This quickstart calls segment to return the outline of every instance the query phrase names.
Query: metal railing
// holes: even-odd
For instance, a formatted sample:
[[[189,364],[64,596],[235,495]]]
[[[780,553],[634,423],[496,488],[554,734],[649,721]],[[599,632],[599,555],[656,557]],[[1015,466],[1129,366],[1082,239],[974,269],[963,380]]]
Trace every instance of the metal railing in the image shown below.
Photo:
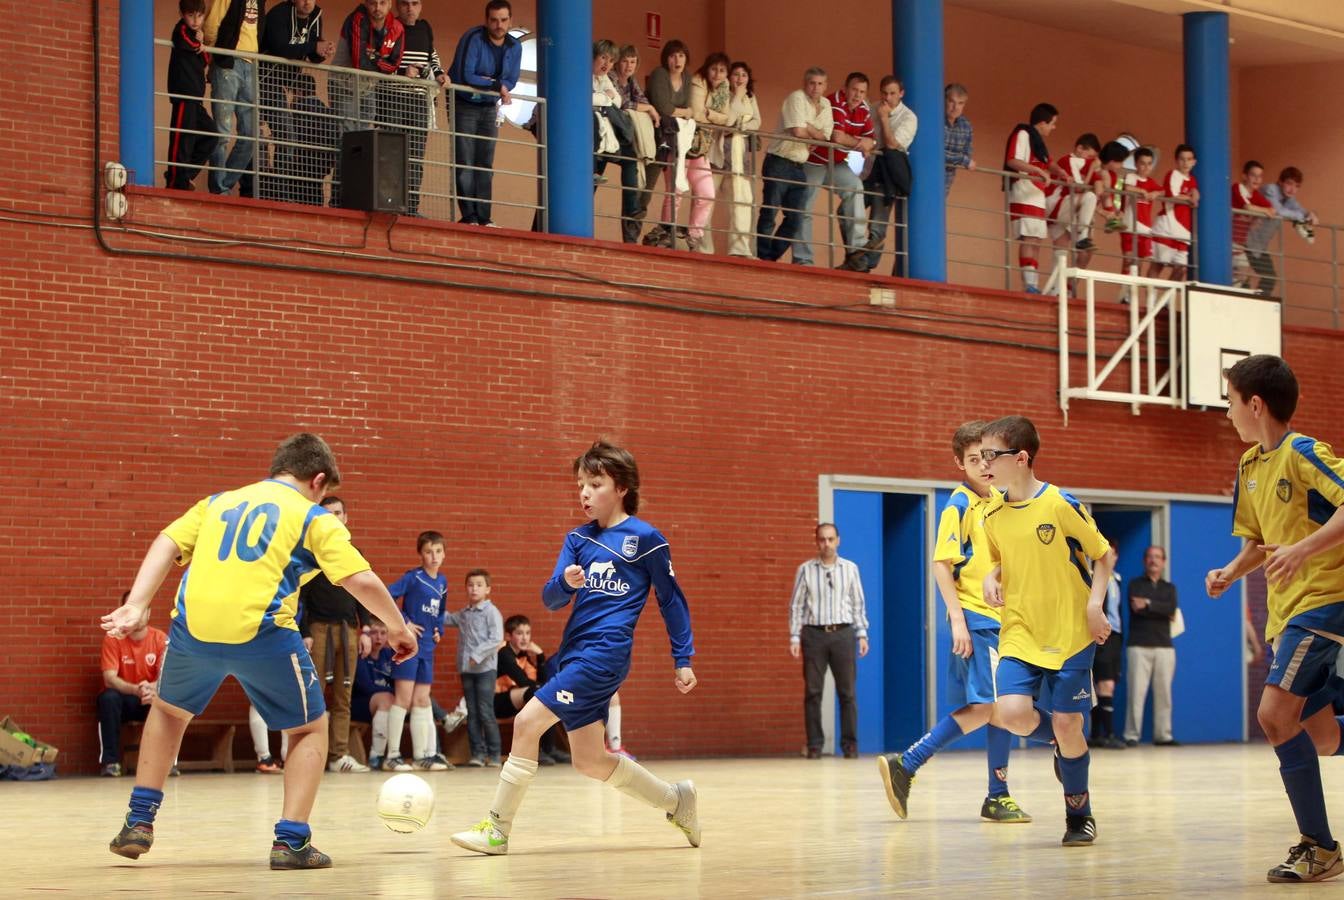
[[[497,134],[502,117],[497,108],[484,104],[495,117],[495,136],[457,131],[455,127],[469,95],[495,96],[499,94],[420,78],[411,78],[208,47],[212,56],[227,56],[246,63],[233,68],[239,87],[234,99],[190,97],[155,91],[160,100],[207,102],[216,122],[233,120],[235,128],[188,128],[180,118],[156,122],[156,131],[163,139],[155,156],[156,169],[165,174],[184,161],[171,158],[187,144],[199,141],[216,143],[203,178],[187,161],[184,183],[226,194],[241,182],[246,192],[261,199],[339,206],[341,194],[340,149],[344,132],[369,129],[400,132],[406,136],[408,213],[448,221],[459,215],[463,201],[482,201],[503,209],[508,225],[525,228],[544,223],[546,106],[543,98],[517,98],[537,105],[537,139]],[[488,144],[496,157],[490,165],[464,162],[477,141]],[[525,182],[523,190],[506,185],[509,180]],[[485,186],[469,173],[486,173]],[[160,48],[171,47],[171,41],[155,40]]]

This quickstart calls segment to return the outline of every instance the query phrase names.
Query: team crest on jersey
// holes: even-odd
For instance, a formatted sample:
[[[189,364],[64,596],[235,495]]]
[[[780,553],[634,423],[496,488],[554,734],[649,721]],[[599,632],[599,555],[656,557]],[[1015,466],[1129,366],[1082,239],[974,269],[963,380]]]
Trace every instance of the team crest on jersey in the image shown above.
[[[637,552],[638,548],[638,536],[634,535],[624,537],[621,550],[624,556],[628,558],[633,558]]]
[[[1247,492],[1254,492],[1257,487],[1257,483],[1256,479],[1249,479],[1247,482]]]
[[[1276,495],[1281,501],[1286,503],[1290,501],[1292,497],[1293,489],[1292,483],[1286,479],[1279,479],[1276,485]]]
[[[1036,533],[1038,538],[1043,544],[1047,545],[1051,544],[1055,536],[1056,528],[1053,524],[1043,524],[1037,526]]]
[[[145,661],[146,665],[150,666],[154,665],[157,659],[157,654],[150,652],[145,655]]]

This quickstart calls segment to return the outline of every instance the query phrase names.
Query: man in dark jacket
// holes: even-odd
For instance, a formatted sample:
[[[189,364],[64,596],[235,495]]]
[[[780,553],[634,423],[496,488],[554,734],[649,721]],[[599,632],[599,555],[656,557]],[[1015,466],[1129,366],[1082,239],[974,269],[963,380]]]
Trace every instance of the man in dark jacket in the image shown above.
[[[1175,667],[1175,653],[1171,637],[1172,620],[1177,611],[1176,586],[1161,577],[1166,567],[1166,553],[1162,547],[1150,546],[1144,556],[1145,575],[1130,580],[1128,588],[1130,611],[1127,654],[1128,713],[1124,735],[1126,746],[1136,746],[1141,731],[1145,705],[1150,683],[1154,699],[1153,732],[1155,746],[1177,746],[1172,734],[1172,709],[1171,690]]]
[[[268,199],[297,200],[302,192],[294,177],[298,175],[299,161],[310,152],[294,148],[297,136],[290,93],[294,91],[297,77],[303,70],[300,65],[278,65],[274,63],[260,63],[261,118],[266,123],[272,143],[269,165],[263,161],[262,196]],[[335,42],[323,36],[324,18],[316,0],[285,0],[266,13],[261,32],[261,49],[265,55],[282,57],[297,62],[328,63],[335,53]]]

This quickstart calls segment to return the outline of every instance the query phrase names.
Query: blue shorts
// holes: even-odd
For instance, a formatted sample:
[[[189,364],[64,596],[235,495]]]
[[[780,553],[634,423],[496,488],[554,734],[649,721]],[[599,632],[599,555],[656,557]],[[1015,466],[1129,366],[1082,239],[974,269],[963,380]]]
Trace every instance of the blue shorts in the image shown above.
[[[412,681],[418,684],[433,684],[433,666],[434,660],[432,652],[428,654],[422,653],[403,662],[394,664],[392,674],[394,681]]]
[[[1308,611],[1292,618],[1275,640],[1273,662],[1265,682],[1307,699],[1302,716],[1306,718],[1331,704],[1341,686],[1338,676],[1338,658],[1341,651],[1340,643],[1308,630],[1314,628],[1336,634],[1344,634],[1344,602]]]
[[[323,695],[323,682],[317,673],[299,632],[288,629],[274,629],[243,644],[226,644],[200,641],[191,636],[179,617],[173,620],[161,670],[158,691],[161,699],[194,715],[202,713],[226,677],[232,675],[240,682],[246,695],[270,728],[280,730],[295,728],[320,718],[326,711]]]
[[[1051,712],[1072,713],[1087,713],[1092,709],[1093,701],[1092,665],[1096,644],[1089,644],[1086,648],[1065,660],[1060,670],[1047,669],[1012,657],[1001,657],[995,672],[996,696],[1023,695],[1038,697],[1041,705]]]
[[[963,659],[954,653],[949,656],[948,671],[949,684],[948,691],[949,699],[957,709],[972,704],[992,703],[995,699],[994,680],[994,668],[998,661],[998,649],[999,629],[971,629],[972,656],[968,659]]]
[[[557,716],[566,731],[573,731],[606,718],[609,702],[625,678],[625,674],[618,674],[601,665],[579,658],[559,663],[551,678],[536,691],[535,697]]]

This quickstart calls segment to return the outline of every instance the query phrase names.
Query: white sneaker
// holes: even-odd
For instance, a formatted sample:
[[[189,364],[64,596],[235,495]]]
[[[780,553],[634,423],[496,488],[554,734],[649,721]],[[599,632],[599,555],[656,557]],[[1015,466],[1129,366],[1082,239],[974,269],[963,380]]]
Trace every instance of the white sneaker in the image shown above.
[[[350,755],[346,754],[330,762],[327,768],[328,772],[355,773],[366,773],[370,771],[369,766],[360,763]]]
[[[418,769],[430,771],[446,771],[450,768],[446,762],[439,761],[436,757],[425,757],[414,761],[413,766]]]
[[[508,853],[508,837],[498,830],[488,818],[479,823],[470,830],[453,834],[450,839],[455,844],[466,849],[489,855],[503,855]]]
[[[412,766],[405,762],[403,758],[399,756],[385,758],[381,767],[383,771],[407,772],[412,771]]]
[[[446,715],[442,721],[442,727],[445,733],[450,733],[457,729],[467,718],[467,712],[455,710]]]
[[[685,835],[692,847],[700,847],[701,832],[697,814],[697,792],[691,780],[679,781],[674,785],[679,797],[677,808],[674,812],[667,813],[667,820],[678,827]]]

